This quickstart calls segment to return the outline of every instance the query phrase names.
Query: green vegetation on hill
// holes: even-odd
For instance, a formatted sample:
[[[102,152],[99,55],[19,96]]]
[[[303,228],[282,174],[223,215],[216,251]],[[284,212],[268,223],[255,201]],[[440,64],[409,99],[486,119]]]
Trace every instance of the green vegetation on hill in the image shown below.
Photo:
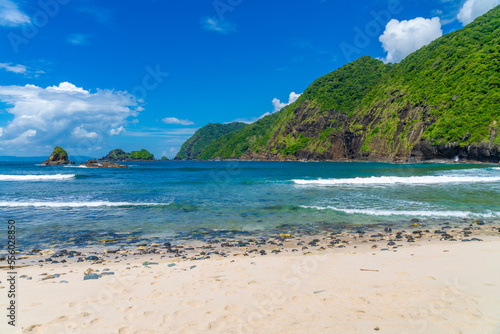
[[[124,151],[121,149],[116,149],[111,151],[110,151],[107,157],[111,159],[118,159],[116,160],[122,159],[129,158],[129,154]]]
[[[236,122],[232,122],[234,123],[222,124],[217,123],[213,124],[211,123],[197,130],[193,136],[189,139],[182,145],[180,150],[175,159],[197,159],[199,154],[211,143],[217,139],[225,135],[239,130],[246,126],[246,123]]]
[[[52,156],[54,160],[66,160],[68,159],[68,155],[66,151],[61,147],[60,146],[56,146],[53,151],[51,155],[51,158]]]
[[[126,152],[121,149],[115,149],[111,151],[104,157],[100,160],[124,161],[129,160],[154,160],[154,155],[149,152],[145,149],[141,149],[140,151],[133,151],[129,153]]]
[[[398,99],[397,104],[401,106],[409,104],[414,109],[427,106],[429,110],[428,115],[415,115],[414,120],[432,123],[424,131],[422,138],[438,143],[458,142],[461,146],[489,141],[492,128],[498,129],[497,123],[500,113],[500,7],[497,7],[464,28],[446,35],[410,55],[394,67],[391,78],[363,101],[363,108],[358,112],[357,119],[365,116],[380,101],[390,101],[394,91],[404,95]]]
[[[477,160],[496,161],[500,160],[500,138],[497,134],[500,130],[500,5],[462,29],[455,31],[440,38],[410,55],[398,64],[387,64],[366,56],[344,66],[314,81],[296,101],[279,112],[266,117],[237,131],[223,135],[196,152],[196,157],[200,159],[229,158],[252,159],[356,159],[389,160],[405,159],[413,155],[424,158],[459,156]],[[197,137],[198,142],[205,139]]]
[[[370,91],[383,80],[388,78],[387,72],[394,66],[391,64],[384,64],[382,61],[373,59],[368,56],[364,56],[318,79],[312,83],[300,97],[298,101],[315,101],[321,112],[328,110],[334,110],[353,111],[358,107],[362,99]]]
[[[154,160],[154,155],[149,152],[145,149],[141,149],[140,151],[132,151],[130,154],[130,158],[134,159],[147,160]]]
[[[369,57],[363,57],[317,80],[301,95],[297,101],[278,112],[265,117],[241,130],[222,137],[207,146],[203,152],[199,154],[199,159],[212,159],[219,157],[223,159],[232,158],[239,158],[248,151],[258,155],[266,155],[270,148],[270,155],[290,156],[310,145],[321,146],[313,134],[296,132],[291,134],[287,132],[287,125],[301,123],[304,129],[308,129],[316,134],[317,122],[328,122],[327,127],[318,134],[318,138],[324,140],[327,133],[332,132],[335,126],[343,125],[328,114],[349,110],[359,103],[364,94],[384,79],[392,65],[384,65],[382,61],[373,59]],[[357,80],[350,80],[353,76]],[[269,145],[274,140],[275,142]]]

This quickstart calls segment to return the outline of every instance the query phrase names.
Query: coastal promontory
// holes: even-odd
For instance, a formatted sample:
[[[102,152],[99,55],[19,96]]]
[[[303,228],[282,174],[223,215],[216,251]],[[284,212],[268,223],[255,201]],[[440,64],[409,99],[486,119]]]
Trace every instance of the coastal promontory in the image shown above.
[[[41,163],[43,165],[62,165],[75,164],[75,162],[73,161],[69,161],[67,152],[62,148],[58,146],[56,146],[53,151],[49,158]]]

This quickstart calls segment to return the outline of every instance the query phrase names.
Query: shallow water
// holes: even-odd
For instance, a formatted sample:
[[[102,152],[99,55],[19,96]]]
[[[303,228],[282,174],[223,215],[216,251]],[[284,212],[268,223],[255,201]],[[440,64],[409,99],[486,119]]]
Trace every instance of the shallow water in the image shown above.
[[[127,241],[154,238],[165,241],[174,238],[208,238],[226,235],[237,237],[251,233],[263,233],[295,229],[303,232],[334,229],[354,224],[358,226],[378,224],[407,226],[410,219],[415,218],[436,222],[461,222],[463,218],[480,219],[487,223],[500,220],[500,167],[490,165],[398,164],[381,163],[223,162],[134,162],[126,169],[94,169],[75,166],[41,166],[38,161],[0,162],[0,213],[4,220],[12,219],[16,221],[18,246],[23,247],[42,247],[54,245],[88,245],[103,239],[115,239]],[[6,224],[2,224],[0,233],[6,235]]]

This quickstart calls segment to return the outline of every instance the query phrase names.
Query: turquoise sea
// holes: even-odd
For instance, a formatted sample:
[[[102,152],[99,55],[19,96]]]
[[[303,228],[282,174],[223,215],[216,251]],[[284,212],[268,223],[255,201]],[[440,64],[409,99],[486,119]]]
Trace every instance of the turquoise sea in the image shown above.
[[[192,162],[176,161],[154,162],[131,162],[127,169],[96,169],[73,166],[41,166],[38,161],[0,162],[0,215],[4,221],[0,233],[7,235],[6,228],[8,219],[16,220],[18,249],[41,248],[52,246],[80,247],[98,244],[98,240],[115,239],[117,244],[142,242],[146,239],[160,242],[178,239],[190,240],[292,232],[312,233],[316,231],[351,228],[368,228],[386,226],[408,226],[411,219],[416,218],[430,225],[446,222],[457,224],[464,223],[464,218],[479,219],[487,223],[500,221],[500,167],[491,165],[355,163],[311,162]]]

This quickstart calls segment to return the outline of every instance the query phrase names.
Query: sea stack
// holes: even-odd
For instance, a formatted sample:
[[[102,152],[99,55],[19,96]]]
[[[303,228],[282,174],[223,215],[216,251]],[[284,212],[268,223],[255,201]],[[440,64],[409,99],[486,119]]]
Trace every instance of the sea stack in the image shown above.
[[[62,148],[58,146],[56,146],[53,151],[48,160],[45,161],[40,164],[45,165],[62,165],[75,164],[75,162],[73,161],[69,161],[67,152]]]

